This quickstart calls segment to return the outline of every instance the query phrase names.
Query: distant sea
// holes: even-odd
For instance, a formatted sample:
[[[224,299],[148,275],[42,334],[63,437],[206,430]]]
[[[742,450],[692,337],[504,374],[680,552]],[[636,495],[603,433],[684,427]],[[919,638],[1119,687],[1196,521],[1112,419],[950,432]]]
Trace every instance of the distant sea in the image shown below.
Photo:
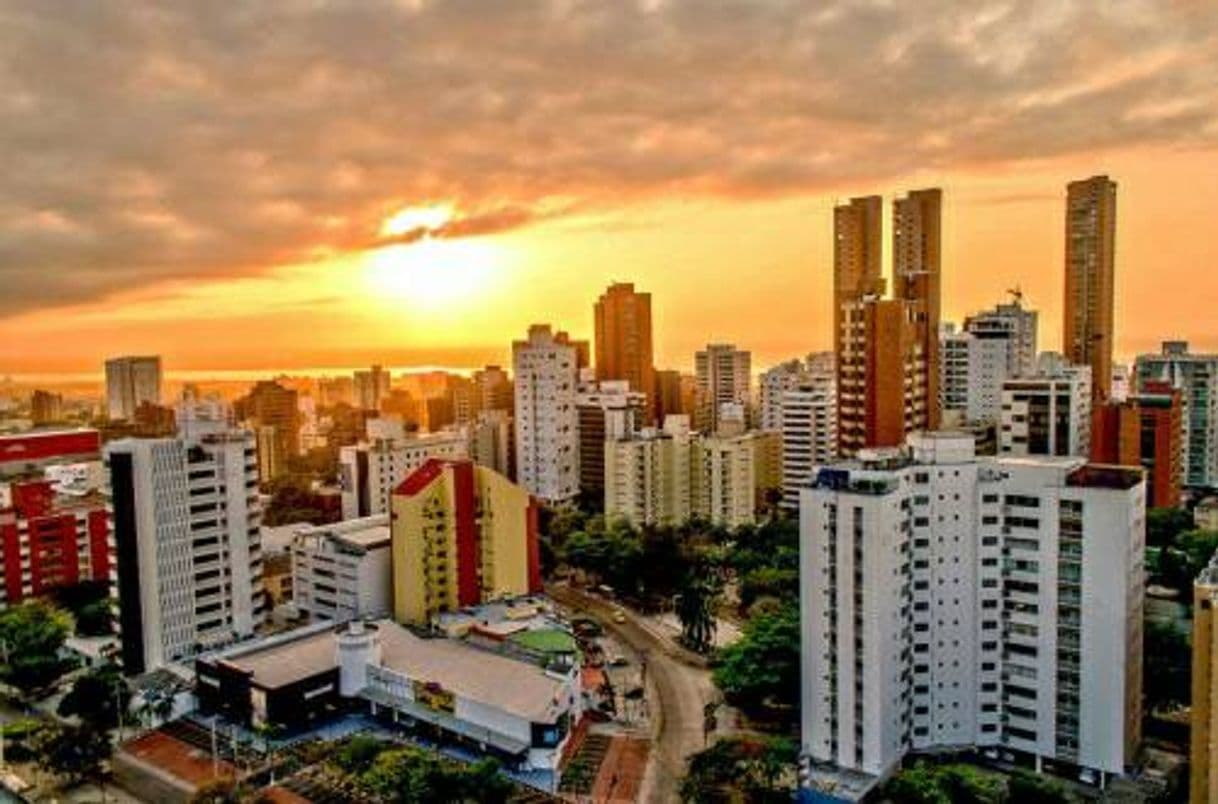
[[[367,370],[370,366],[352,366],[348,367],[312,367],[290,368],[232,369],[164,370],[164,380],[177,383],[194,382],[250,382],[279,376],[302,377],[322,377],[351,376],[355,371]],[[104,382],[104,371],[99,370],[86,372],[0,373],[0,382],[25,385],[36,384],[73,385]],[[477,368],[428,365],[415,366],[383,366],[386,370],[397,376],[405,374],[421,374],[440,371],[462,375],[470,375]]]

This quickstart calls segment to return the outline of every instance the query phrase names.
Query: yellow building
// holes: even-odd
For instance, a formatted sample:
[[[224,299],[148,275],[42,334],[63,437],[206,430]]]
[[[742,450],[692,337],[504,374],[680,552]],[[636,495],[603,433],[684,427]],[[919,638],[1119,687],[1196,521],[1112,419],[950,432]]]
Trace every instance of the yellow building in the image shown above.
[[[465,460],[429,460],[407,477],[392,495],[392,559],[395,620],[404,624],[427,625],[435,615],[501,598],[540,592],[542,587],[537,532],[537,506],[528,492],[494,471]]]
[[[1190,760],[1190,803],[1195,804],[1207,804],[1218,800],[1218,745],[1214,742],[1218,731],[1218,724],[1215,720],[1214,700],[1218,693],[1218,676],[1214,675],[1218,663],[1218,635],[1214,623],[1215,611],[1218,607],[1218,555],[1195,581],[1193,619]]]

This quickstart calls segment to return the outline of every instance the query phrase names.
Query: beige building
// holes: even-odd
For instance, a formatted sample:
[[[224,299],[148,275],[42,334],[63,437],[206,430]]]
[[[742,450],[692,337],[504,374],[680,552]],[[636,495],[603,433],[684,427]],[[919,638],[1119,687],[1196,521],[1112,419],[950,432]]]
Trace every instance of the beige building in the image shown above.
[[[1214,700],[1218,692],[1218,679],[1214,672],[1218,662],[1218,633],[1215,629],[1214,616],[1218,601],[1218,555],[1195,581],[1193,614],[1190,758],[1190,804],[1208,804],[1218,799],[1218,746],[1215,742],[1218,724],[1215,720]]]
[[[622,517],[635,524],[679,524],[694,515],[731,528],[755,522],[755,511],[767,477],[775,489],[780,475],[780,444],[776,434],[751,433],[728,437],[704,436],[690,432],[687,417],[668,417],[663,430],[646,429],[636,435],[605,441],[605,514]]]

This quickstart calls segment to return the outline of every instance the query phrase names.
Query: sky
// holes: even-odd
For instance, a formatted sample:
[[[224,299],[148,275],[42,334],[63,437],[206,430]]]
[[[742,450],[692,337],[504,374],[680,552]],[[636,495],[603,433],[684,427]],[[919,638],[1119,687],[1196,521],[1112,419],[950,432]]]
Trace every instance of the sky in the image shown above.
[[[97,371],[106,355],[159,352],[169,370],[284,369],[365,364],[471,366],[507,360],[511,341],[540,321],[589,337],[594,299],[610,281],[629,281],[652,293],[657,364],[688,369],[697,347],[724,340],[752,350],[758,367],[829,345],[832,206],[850,196],[944,187],[944,312],[952,320],[992,305],[1017,286],[1040,315],[1042,348],[1060,345],[1065,183],[1102,172],[1118,181],[1117,354],[1126,359],[1172,337],[1218,352],[1218,7],[1207,0],[848,1],[745,0],[354,0],[236,3],[0,2],[0,373]]]

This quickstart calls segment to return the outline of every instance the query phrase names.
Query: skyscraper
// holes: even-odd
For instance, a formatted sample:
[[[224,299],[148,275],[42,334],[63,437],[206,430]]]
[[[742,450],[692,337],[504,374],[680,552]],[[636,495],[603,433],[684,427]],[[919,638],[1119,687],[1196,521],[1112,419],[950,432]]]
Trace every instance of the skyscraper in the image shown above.
[[[855,199],[835,209],[834,284],[834,338],[838,377],[838,435],[840,452],[848,455],[864,447],[900,445],[909,431],[937,428],[939,421],[939,360],[941,190],[914,190],[895,202],[893,210],[893,259],[894,291],[891,299],[885,299],[880,248],[882,200],[877,196]]]
[[[869,295],[883,295],[884,283],[882,272],[882,198],[878,196],[852,198],[848,204],[836,206],[834,212],[834,352],[840,357],[844,323],[843,306]]]
[[[354,400],[356,407],[365,410],[378,410],[382,401],[388,396],[391,388],[391,374],[379,365],[374,365],[367,371],[355,371],[353,378]]]
[[[597,380],[623,380],[629,382],[631,390],[645,393],[649,420],[654,418],[657,406],[653,352],[651,301],[650,293],[636,292],[632,283],[614,283],[602,294],[594,306],[595,331],[595,368]]]
[[[1070,362],[1092,366],[1092,398],[1097,404],[1106,401],[1110,395],[1114,341],[1114,255],[1116,220],[1116,183],[1104,175],[1100,175],[1068,184],[1065,224],[1065,275],[1063,337],[1063,352]]]
[[[940,415],[938,387],[940,382],[939,327],[941,315],[941,221],[942,191],[937,188],[910,191],[905,198],[895,200],[893,207],[893,251],[894,297],[910,302],[914,333],[924,358],[919,369],[924,377],[922,383],[927,390],[927,426],[931,429],[938,429]]]
[[[751,355],[748,351],[737,350],[733,344],[711,344],[695,355],[697,391],[695,427],[712,435],[719,429],[720,415],[724,405],[737,405],[747,408],[750,402],[751,376]]]
[[[259,527],[262,509],[256,493],[256,460],[253,434],[228,430],[220,423],[213,430],[194,438],[128,439],[111,442],[106,448],[117,573],[117,591],[124,671],[139,674],[250,635],[265,619]]]
[[[548,324],[530,326],[528,339],[513,343],[513,364],[515,403],[515,438],[518,482],[530,492],[546,502],[555,503],[573,500],[579,493],[579,450],[577,408],[578,374],[582,358],[580,343],[571,341],[565,332],[553,332]]]
[[[300,453],[300,440],[299,436],[301,417],[298,408],[298,392],[273,381],[258,381],[246,397],[238,400],[234,406],[237,417],[254,431],[257,437],[259,474],[263,483],[268,483],[287,472],[289,459]]]
[[[162,373],[160,356],[128,356],[106,360],[105,369],[108,419],[128,421],[133,420],[136,411],[143,402],[160,405]]]

